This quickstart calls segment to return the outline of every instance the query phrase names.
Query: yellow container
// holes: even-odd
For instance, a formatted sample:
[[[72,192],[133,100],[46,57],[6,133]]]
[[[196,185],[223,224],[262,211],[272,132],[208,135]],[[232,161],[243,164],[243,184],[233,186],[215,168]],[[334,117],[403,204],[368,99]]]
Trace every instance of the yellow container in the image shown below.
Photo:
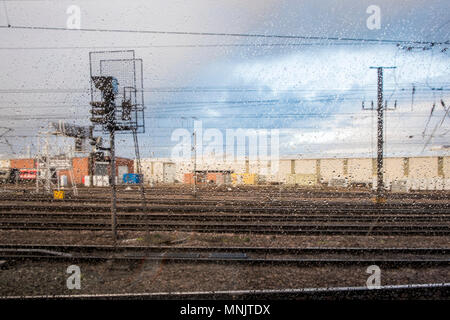
[[[243,173],[232,173],[231,176],[231,180],[233,185],[238,185],[242,184],[247,185],[253,185],[257,184],[258,180],[257,178],[257,174]]]
[[[233,185],[236,185],[237,183],[237,175],[236,173],[232,173],[231,176],[231,181]]]
[[[244,184],[247,185],[253,185],[257,183],[257,178],[256,174],[244,173],[242,179]]]
[[[53,195],[54,195],[54,199],[64,199],[64,191],[62,191],[54,190]]]
[[[243,174],[237,173],[233,173],[231,174],[232,184],[235,185],[242,184],[243,182]]]

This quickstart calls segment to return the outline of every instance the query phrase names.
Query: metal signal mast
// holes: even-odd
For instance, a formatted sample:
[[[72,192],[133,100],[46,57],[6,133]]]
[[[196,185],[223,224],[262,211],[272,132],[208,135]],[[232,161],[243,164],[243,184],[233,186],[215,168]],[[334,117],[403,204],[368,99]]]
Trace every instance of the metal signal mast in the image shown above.
[[[377,187],[375,201],[377,203],[381,203],[385,201],[385,195],[383,171],[383,158],[384,150],[383,152],[384,142],[383,138],[384,134],[384,124],[383,122],[384,110],[394,110],[397,104],[396,100],[393,109],[388,109],[387,102],[386,100],[383,107],[383,69],[394,69],[397,67],[391,67],[377,66],[375,67],[370,67],[370,69],[377,69],[378,78],[377,87],[377,151]],[[370,108],[365,108],[363,101],[362,105],[363,110],[374,110],[373,100]]]
[[[135,59],[135,54],[133,50],[126,51],[112,51],[90,52],[91,99],[92,113],[91,121],[94,126],[94,131],[97,129],[109,135],[110,144],[109,148],[98,147],[102,150],[109,151],[110,157],[111,214],[112,234],[114,245],[117,241],[116,174],[115,145],[115,135],[119,133],[132,133],[136,156],[137,172],[141,173],[139,148],[136,134],[145,132],[143,86],[143,64],[141,59]],[[145,193],[142,178],[140,184],[144,212],[145,210]],[[91,144],[96,145],[95,140]]]

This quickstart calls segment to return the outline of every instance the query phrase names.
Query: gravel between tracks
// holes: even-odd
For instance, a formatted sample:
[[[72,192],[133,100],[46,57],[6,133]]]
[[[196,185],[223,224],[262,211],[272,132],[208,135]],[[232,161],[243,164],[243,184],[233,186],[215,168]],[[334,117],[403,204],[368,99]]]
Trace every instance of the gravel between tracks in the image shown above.
[[[79,265],[81,269],[81,290],[67,290],[66,281],[69,275],[65,272],[70,263],[54,262],[24,262],[12,261],[5,270],[0,270],[0,296],[31,295],[82,294],[192,291],[270,289],[351,286],[365,286],[367,278],[366,266],[338,266],[316,267],[227,265],[215,264],[164,264],[159,261],[147,262],[135,266],[105,263],[95,264],[83,263]],[[188,246],[220,246],[325,247],[339,246],[344,247],[448,247],[449,237],[353,236],[278,236],[218,234],[167,232],[120,232],[119,245],[165,245]],[[109,232],[34,231],[0,230],[0,243],[43,244],[77,244],[92,245],[111,244]],[[450,282],[450,267],[392,268],[382,270],[382,285]]]
[[[209,264],[164,264],[159,261],[147,262],[134,266],[124,264],[98,263],[100,264],[84,263],[79,265],[81,269],[81,290],[67,290],[66,281],[69,276],[66,272],[69,263],[57,262],[7,261],[6,269],[0,270],[0,295],[51,295],[60,294],[153,292],[264,289],[353,286],[364,286],[369,276],[366,272],[367,266],[338,266],[316,267],[231,265]],[[180,232],[142,232],[120,231],[118,245],[144,245],[226,247],[235,246],[294,247],[424,247],[449,248],[450,237],[438,236],[325,236],[240,235]],[[23,244],[111,245],[110,232],[100,231],[78,231],[0,230],[0,244]],[[382,268],[381,285],[432,283],[450,282],[450,267],[419,267],[415,268]],[[449,203],[446,199],[435,200],[421,199],[408,201],[419,203]],[[237,199],[236,194],[217,195],[218,202],[228,199]],[[182,195],[166,195],[159,198],[192,198]],[[370,202],[368,197],[359,199],[355,198],[352,202]],[[326,199],[318,197],[312,201],[326,203]],[[266,195],[271,200],[277,199],[277,194]],[[348,201],[348,199],[328,199],[332,201]],[[253,199],[258,200],[265,199],[261,195]],[[279,197],[285,200],[293,199],[288,197]],[[211,194],[207,199],[217,198]],[[392,199],[393,204],[401,200]],[[248,199],[249,194],[241,196]]]
[[[319,236],[294,236],[272,235],[246,235],[224,234],[177,232],[131,232],[121,231],[119,235],[119,245],[143,245],[174,244],[182,246],[243,246],[286,247],[335,247],[339,246],[354,247],[449,247],[450,237],[436,236]],[[92,245],[106,245],[111,244],[110,232],[101,231],[48,231],[30,230],[26,231],[16,230],[0,230],[0,243],[23,244],[69,244]]]
[[[187,264],[166,265],[157,263],[134,268],[122,268],[116,265],[112,267],[106,263],[97,265],[87,264],[80,264],[81,274],[81,290],[68,290],[66,284],[68,263],[41,263],[25,262],[0,272],[0,295],[4,296],[19,295],[34,295],[122,293],[192,291],[238,290],[325,287],[356,286],[365,286],[367,279],[366,267],[322,267],[310,268],[278,266],[246,266]],[[381,276],[382,285],[386,285],[448,282],[450,268],[427,268],[413,269],[409,268],[393,269],[383,269]]]

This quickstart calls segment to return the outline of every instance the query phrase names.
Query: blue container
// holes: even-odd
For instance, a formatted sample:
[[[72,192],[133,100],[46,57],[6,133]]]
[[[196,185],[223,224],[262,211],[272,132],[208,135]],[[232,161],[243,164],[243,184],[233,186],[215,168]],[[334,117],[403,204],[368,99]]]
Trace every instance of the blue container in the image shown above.
[[[142,175],[131,173],[133,174],[128,173],[130,174],[124,174],[123,177],[123,183],[132,184],[137,184],[141,183],[142,177]]]

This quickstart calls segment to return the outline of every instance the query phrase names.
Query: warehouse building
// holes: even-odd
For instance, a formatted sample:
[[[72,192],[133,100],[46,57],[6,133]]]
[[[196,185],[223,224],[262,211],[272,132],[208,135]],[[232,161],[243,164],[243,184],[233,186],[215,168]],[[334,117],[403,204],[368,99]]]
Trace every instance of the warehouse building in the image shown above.
[[[5,159],[1,159],[0,162],[0,168],[10,168],[10,160]]]
[[[376,187],[376,159],[368,158],[297,159],[285,158],[275,161],[243,160],[231,161],[211,157],[198,160],[194,166],[194,161],[176,161],[166,158],[141,158],[142,171],[145,184],[193,184],[194,167],[196,171],[198,184],[235,185],[260,185],[281,184],[315,188],[323,186],[338,187],[348,187],[355,186]],[[450,157],[445,155],[440,157],[393,157],[384,159],[384,181],[387,188],[393,191],[420,190],[450,190]],[[71,158],[73,169],[73,178],[76,184],[85,184],[90,172],[89,157]],[[36,169],[36,159],[11,159],[1,161],[0,168]],[[123,174],[137,172],[135,161],[124,158],[117,158],[116,169],[119,184]],[[107,158],[102,161],[95,161],[94,175],[107,181],[109,173],[109,163]],[[70,179],[70,173],[66,170],[58,170],[59,175],[65,175]]]
[[[277,161],[269,161],[247,160],[228,162],[215,158],[204,158],[195,165],[197,176],[204,176],[209,173],[212,178],[205,180],[210,181],[219,180],[211,173],[229,174],[231,179],[218,179],[224,183],[239,184],[283,184],[316,187],[324,185],[342,187],[361,185],[376,187],[376,159],[368,158],[301,159],[281,159]],[[438,190],[450,190],[450,156],[440,157],[393,157],[384,159],[384,176],[385,184],[389,189]],[[144,177],[144,182],[149,184],[158,183],[192,183],[192,175],[194,171],[194,161],[174,161],[162,158],[145,158],[141,160]]]

